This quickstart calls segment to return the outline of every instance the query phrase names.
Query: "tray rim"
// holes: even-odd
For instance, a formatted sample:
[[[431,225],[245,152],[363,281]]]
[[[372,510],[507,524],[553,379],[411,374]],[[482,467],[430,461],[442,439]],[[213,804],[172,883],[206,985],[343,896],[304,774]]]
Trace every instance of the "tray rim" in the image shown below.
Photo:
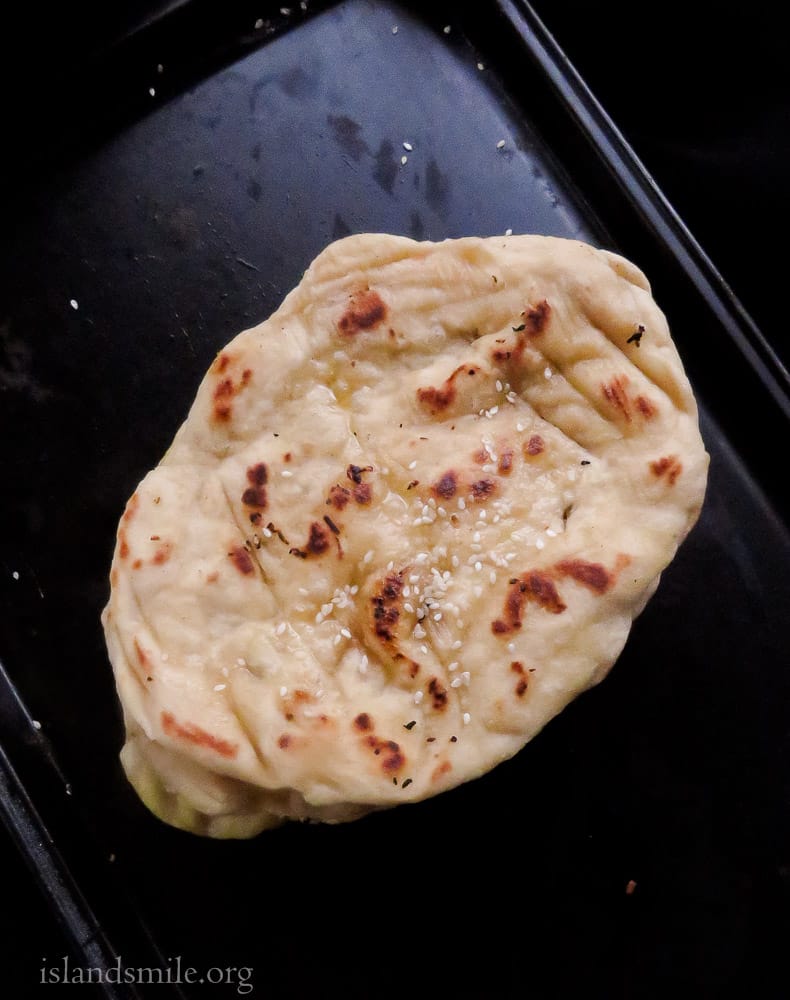
[[[684,269],[700,298],[705,301],[762,384],[783,417],[790,423],[790,374],[763,334],[647,170],[638,156],[527,0],[488,0],[488,5],[505,21],[537,64],[577,128],[596,149],[642,223],[661,241],[668,254]],[[119,952],[101,928],[101,921],[80,888],[65,857],[23,781],[25,756],[38,755],[40,764],[49,771],[55,784],[65,782],[53,755],[40,737],[19,693],[0,660],[0,708],[9,714],[0,720],[0,816],[77,951],[91,967],[113,968]],[[136,45],[140,38],[203,4],[199,0],[179,0],[118,42],[119,46]],[[309,16],[317,15],[342,4],[343,0],[322,0],[310,7]],[[117,991],[110,983],[103,983],[104,995],[115,1000],[140,995],[135,991]],[[26,731],[28,747],[20,749],[18,736],[11,730]],[[406,6],[419,13],[421,5],[413,0]],[[238,59],[257,48],[241,48]],[[289,26],[296,30],[302,20]]]

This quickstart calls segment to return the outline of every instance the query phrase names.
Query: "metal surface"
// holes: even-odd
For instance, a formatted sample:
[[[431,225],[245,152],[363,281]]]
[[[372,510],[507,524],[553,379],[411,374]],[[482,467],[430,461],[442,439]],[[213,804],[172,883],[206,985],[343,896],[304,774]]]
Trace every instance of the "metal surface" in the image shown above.
[[[718,990],[747,960],[759,908],[781,891],[789,829],[784,791],[788,773],[790,538],[765,426],[787,433],[787,398],[749,323],[640,170],[526,6],[485,3],[486,17],[351,0],[313,16],[272,14],[271,29],[192,37],[185,57],[167,23],[131,47],[136,69],[104,97],[107,128],[32,177],[5,237],[1,283],[3,490],[0,650],[11,693],[42,726],[40,737],[6,697],[0,737],[26,795],[113,949],[128,963],[179,956],[195,966],[253,966],[257,991],[273,997],[422,995],[499,997],[660,996],[692,980]],[[99,621],[117,520],[127,496],[168,445],[211,358],[233,334],[270,314],[325,243],[348,232],[382,230],[428,239],[508,230],[580,237],[626,252],[648,271],[698,391],[713,469],[704,514],[642,617],[610,679],[572,705],[517,757],[484,778],[431,801],[338,827],[292,825],[247,843],[213,843],[167,828],[149,815],[125,783],[117,759],[123,733]],[[64,799],[52,761],[73,793]],[[202,67],[185,89],[187,68]]]

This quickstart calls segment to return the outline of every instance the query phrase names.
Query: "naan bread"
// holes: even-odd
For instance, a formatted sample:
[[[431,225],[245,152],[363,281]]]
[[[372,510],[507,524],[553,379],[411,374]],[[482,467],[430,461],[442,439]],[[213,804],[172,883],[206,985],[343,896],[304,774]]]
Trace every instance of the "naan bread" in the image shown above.
[[[272,318],[235,338],[215,359],[171,448],[130,499],[119,526],[104,626],[128,733],[121,760],[145,804],[170,824],[211,836],[250,836],[287,818],[343,821],[375,809],[420,800],[479,776],[515,753],[575,696],[603,678],[624,646],[630,627],[701,510],[709,462],[698,429],[695,402],[665,321],[640,270],[620,257],[577,242],[531,235],[424,243],[386,235],[359,235],[326,248]]]

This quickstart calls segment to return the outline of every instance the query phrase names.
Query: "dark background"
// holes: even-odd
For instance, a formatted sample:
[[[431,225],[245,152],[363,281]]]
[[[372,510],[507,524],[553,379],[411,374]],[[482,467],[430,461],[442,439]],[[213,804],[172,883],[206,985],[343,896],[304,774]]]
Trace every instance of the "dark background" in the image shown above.
[[[784,34],[775,22],[774,5],[751,3],[747,9],[687,3],[635,7],[632,3],[577,4],[556,0],[533,3],[573,63],[626,136],[668,198],[785,363],[790,363],[790,333],[786,317],[785,237],[789,202],[785,179],[790,175],[790,91]],[[99,8],[83,3],[38,6],[30,12],[5,13],[0,38],[0,108],[4,120],[1,206],[24,199],[25,175],[47,155],[47,135],[68,128],[68,113],[78,123],[80,107],[63,107],[63,83],[78,74],[92,55],[153,13],[175,4],[138,1]],[[39,967],[42,955],[57,956],[66,952],[66,942],[7,835],[0,830],[0,982],[13,984],[13,969]],[[698,997],[734,998],[751,995],[750,984],[759,968],[760,996],[788,996],[790,985],[769,987],[769,973],[781,974],[776,957],[790,936],[787,893],[771,899],[764,916],[756,919],[754,938],[738,980],[715,993],[695,992]]]

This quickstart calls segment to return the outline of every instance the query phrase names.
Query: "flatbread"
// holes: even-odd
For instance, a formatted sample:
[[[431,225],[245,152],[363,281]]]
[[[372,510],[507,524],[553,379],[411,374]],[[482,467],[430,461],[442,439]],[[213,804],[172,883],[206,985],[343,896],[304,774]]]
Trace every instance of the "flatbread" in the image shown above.
[[[664,318],[641,271],[619,256],[576,241],[536,236],[422,242],[371,233],[342,239],[322,252],[270,320],[237,336],[214,360],[168,453],[135,490],[120,521],[103,623],[128,735],[122,758],[127,775],[146,804],[167,823],[209,836],[246,837],[289,818],[343,822],[375,809],[421,800],[481,775],[517,752],[569,701],[605,676],[625,644],[630,627],[701,510],[708,466],[693,396]]]

